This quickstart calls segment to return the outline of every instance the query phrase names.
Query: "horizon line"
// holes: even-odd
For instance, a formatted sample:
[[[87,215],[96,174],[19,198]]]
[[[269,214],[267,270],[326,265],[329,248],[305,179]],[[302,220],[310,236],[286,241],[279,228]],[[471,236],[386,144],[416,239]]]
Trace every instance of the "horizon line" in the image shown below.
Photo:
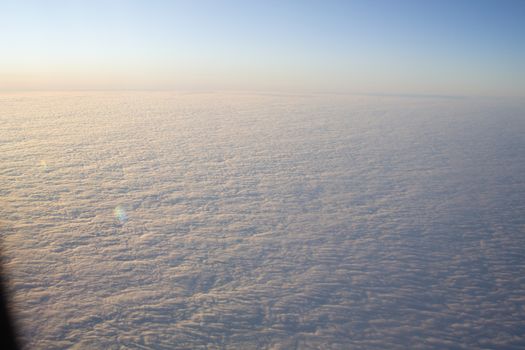
[[[449,99],[465,99],[488,98],[494,99],[509,98],[521,98],[522,96],[475,95],[459,94],[421,93],[403,92],[399,93],[387,92],[355,92],[333,91],[301,91],[263,90],[241,89],[203,89],[199,88],[193,89],[161,88],[86,88],[64,89],[33,89],[29,88],[23,89],[4,89],[0,88],[0,94],[20,93],[57,92],[69,92],[73,93],[78,92],[173,92],[185,94],[208,94],[221,93],[244,94],[262,95],[291,96],[314,96],[318,95],[349,96],[391,97],[412,98]]]

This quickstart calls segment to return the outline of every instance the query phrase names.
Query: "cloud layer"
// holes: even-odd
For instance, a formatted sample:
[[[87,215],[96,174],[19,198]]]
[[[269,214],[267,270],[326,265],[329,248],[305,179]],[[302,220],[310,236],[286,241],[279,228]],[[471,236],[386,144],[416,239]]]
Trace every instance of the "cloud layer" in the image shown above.
[[[0,210],[5,262],[25,343],[29,349],[104,348],[168,349],[299,348],[368,349],[443,348],[516,348],[524,346],[525,270],[525,181],[524,106],[487,101],[382,97],[303,96],[228,94],[127,93],[85,93],[9,94],[0,96]]]

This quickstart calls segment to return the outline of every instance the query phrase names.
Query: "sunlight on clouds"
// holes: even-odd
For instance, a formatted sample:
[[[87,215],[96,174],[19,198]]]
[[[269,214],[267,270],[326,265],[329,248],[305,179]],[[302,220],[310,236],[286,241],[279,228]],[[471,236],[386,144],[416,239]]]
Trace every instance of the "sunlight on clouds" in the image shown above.
[[[112,348],[152,349],[173,348],[263,348],[406,349],[408,343],[430,348],[523,348],[523,323],[524,207],[525,142],[522,102],[464,99],[258,94],[208,94],[157,92],[56,92],[0,95],[0,193],[4,259],[21,326],[21,333],[29,349]]]

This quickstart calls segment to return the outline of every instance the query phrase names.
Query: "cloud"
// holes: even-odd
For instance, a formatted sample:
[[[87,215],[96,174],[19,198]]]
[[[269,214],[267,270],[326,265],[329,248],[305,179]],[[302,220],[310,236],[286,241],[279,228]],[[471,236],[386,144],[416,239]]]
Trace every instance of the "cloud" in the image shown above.
[[[165,92],[11,94],[1,96],[0,129],[1,216],[5,259],[24,340],[28,348],[207,348],[368,348],[523,347],[523,322],[523,218],[525,186],[519,175],[525,173],[523,106],[486,101],[376,96],[315,96],[226,94],[177,94]]]

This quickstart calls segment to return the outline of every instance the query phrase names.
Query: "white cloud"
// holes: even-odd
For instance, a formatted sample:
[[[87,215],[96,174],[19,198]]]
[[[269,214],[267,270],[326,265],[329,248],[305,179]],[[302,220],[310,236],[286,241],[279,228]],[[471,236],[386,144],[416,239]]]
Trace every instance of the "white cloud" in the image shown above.
[[[506,347],[523,345],[523,236],[525,150],[523,108],[487,101],[377,97],[292,96],[148,93],[8,94],[0,97],[0,179],[2,228],[7,268],[27,348],[204,348],[208,345],[227,348],[381,348]]]

